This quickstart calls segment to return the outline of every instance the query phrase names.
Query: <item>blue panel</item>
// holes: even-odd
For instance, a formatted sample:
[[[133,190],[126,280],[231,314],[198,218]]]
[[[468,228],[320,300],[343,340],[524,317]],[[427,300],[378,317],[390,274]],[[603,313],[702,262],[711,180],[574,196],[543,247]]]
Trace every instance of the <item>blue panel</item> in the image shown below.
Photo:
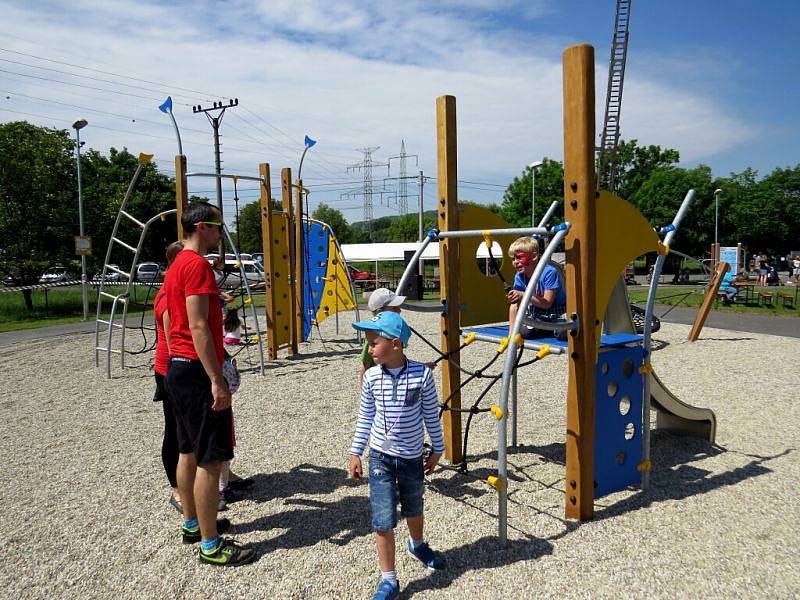
[[[304,221],[304,272],[303,299],[305,311],[303,321],[303,341],[307,341],[310,337],[312,325],[317,313],[325,284],[324,279],[327,275],[329,242],[329,230],[319,223]]]
[[[642,459],[642,411],[643,375],[638,371],[643,362],[643,347],[614,348],[600,354],[596,370],[596,416],[595,439],[595,499],[640,483],[640,474],[637,468]]]
[[[602,334],[600,348],[607,348],[621,346],[632,343],[641,343],[643,336],[637,334],[621,333],[616,334]],[[489,336],[494,336],[498,339],[508,336],[508,328],[504,326],[482,326],[465,328],[463,332],[474,332]],[[566,348],[569,342],[550,337],[531,339],[538,344],[547,344]]]

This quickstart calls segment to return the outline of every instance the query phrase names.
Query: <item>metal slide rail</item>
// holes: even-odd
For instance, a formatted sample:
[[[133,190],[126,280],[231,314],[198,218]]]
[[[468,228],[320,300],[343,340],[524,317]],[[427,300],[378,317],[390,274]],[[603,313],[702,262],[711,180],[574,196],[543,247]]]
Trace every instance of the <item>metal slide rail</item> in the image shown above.
[[[651,345],[652,321],[658,284],[667,253],[666,252],[658,254],[650,284],[645,312],[645,317],[643,337],[643,345],[645,361],[644,368],[647,370],[651,369]],[[643,448],[642,461],[643,465],[650,465],[650,424],[651,400],[650,377],[645,373],[643,388],[643,428],[642,442]],[[666,234],[663,243],[667,250],[675,236],[679,227],[695,196],[695,189],[690,189],[687,193],[671,224],[661,229],[659,233]],[[648,488],[650,470],[643,467],[641,485],[643,490]]]

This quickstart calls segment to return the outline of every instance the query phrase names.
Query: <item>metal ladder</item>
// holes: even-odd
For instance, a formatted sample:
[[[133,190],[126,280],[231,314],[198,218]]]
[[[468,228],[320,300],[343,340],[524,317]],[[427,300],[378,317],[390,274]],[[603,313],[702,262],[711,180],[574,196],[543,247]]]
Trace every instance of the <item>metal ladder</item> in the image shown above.
[[[178,212],[174,209],[162,212],[145,222],[139,220],[125,210],[128,201],[144,168],[152,159],[152,155],[140,154],[138,158],[138,165],[119,208],[107,249],[98,289],[96,313],[94,346],[95,366],[99,366],[100,353],[105,352],[106,377],[111,379],[111,355],[115,354],[120,356],[120,366],[125,367],[125,354],[124,349],[128,301],[134,282],[134,273],[144,239],[150,224],[159,219],[164,219],[167,215]],[[118,237],[119,227],[124,218],[141,229],[138,241],[135,246],[124,241]],[[132,253],[129,271],[126,271],[109,263],[114,246],[120,246]],[[106,279],[110,271],[120,275],[126,279],[125,288],[121,293],[112,293],[106,290]],[[101,318],[104,299],[111,302],[110,312],[107,319]],[[114,348],[113,343],[115,330],[119,332],[119,346]],[[105,332],[105,345],[101,345],[100,337],[101,331]]]
[[[616,162],[615,152],[620,136],[620,119],[624,77],[627,54],[631,0],[617,0],[616,9],[615,28],[612,40],[604,123],[599,150],[598,183],[598,188],[612,191],[616,191],[617,181]]]

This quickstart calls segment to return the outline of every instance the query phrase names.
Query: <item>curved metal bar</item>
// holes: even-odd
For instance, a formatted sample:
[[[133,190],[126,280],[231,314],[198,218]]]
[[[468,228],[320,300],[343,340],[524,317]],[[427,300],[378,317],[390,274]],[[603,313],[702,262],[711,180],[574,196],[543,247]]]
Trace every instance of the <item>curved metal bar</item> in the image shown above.
[[[258,181],[264,183],[266,183],[262,177],[241,175],[225,174],[208,173],[200,172],[192,172],[185,175],[187,177],[207,177],[212,178],[237,179],[253,181]]]
[[[559,201],[554,201],[550,206],[545,214],[542,218],[538,226],[541,227],[546,227],[547,224],[553,216],[559,204]]]
[[[507,540],[507,420],[509,393],[515,362],[517,345],[515,339],[521,328],[526,311],[540,278],[552,255],[566,236],[570,227],[569,223],[565,223],[565,227],[556,232],[555,236],[542,254],[523,295],[514,323],[509,334],[509,345],[506,351],[500,401],[499,405],[502,411],[502,417],[498,423],[498,477],[502,484],[498,492],[498,504],[499,538],[503,545]]]
[[[404,295],[403,292],[411,276],[416,272],[418,268],[417,264],[420,257],[429,244],[437,237],[438,232],[435,228],[434,230],[429,231],[418,247],[415,253],[409,262],[399,282],[395,293],[398,295]]]
[[[645,312],[643,339],[644,356],[646,365],[650,365],[652,323],[656,294],[661,273],[667,254],[659,254],[655,264],[649,290]],[[642,428],[643,462],[650,460],[650,413],[651,409],[650,388],[650,378],[645,374],[643,386],[643,420]],[[663,243],[667,246],[672,242],[685,215],[695,196],[695,189],[689,189],[668,231]],[[649,473],[648,469],[642,469],[642,475],[641,486],[643,490],[649,486]]]
[[[494,236],[511,235],[515,234],[520,236],[537,234],[543,236],[554,236],[553,232],[543,227],[528,227],[526,228],[505,228],[499,229],[475,230],[441,231],[438,235],[439,239],[450,238],[483,237],[486,233]]]

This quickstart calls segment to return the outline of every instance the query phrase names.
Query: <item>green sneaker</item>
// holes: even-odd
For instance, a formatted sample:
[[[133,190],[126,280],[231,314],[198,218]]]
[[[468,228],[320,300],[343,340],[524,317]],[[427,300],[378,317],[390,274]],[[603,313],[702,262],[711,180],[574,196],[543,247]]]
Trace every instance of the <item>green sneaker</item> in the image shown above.
[[[200,542],[202,536],[199,528],[192,530],[183,527],[181,528],[183,543],[186,544],[191,544]],[[217,519],[217,530],[218,534],[222,534],[228,531],[231,525],[231,523],[227,518]]]
[[[212,553],[205,553],[201,548],[199,554],[199,562],[218,566],[237,566],[247,564],[253,561],[256,557],[254,550],[240,547],[231,540],[226,538],[222,538],[217,548]]]

